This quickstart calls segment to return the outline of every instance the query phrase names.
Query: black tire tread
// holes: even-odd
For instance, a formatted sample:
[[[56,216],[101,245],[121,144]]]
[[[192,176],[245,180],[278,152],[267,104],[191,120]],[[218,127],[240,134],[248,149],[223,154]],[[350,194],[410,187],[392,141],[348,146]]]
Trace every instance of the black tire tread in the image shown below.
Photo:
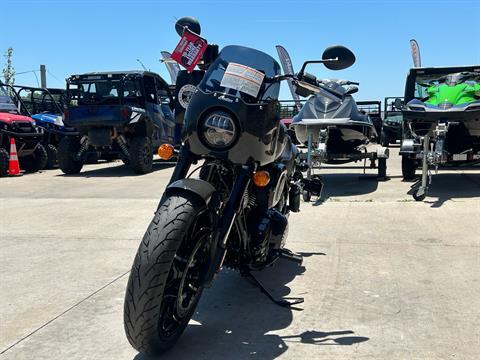
[[[57,149],[55,145],[51,144],[47,144],[46,148],[47,154],[47,162],[46,169],[53,169],[57,164]]]
[[[83,166],[83,162],[75,160],[74,157],[77,153],[79,149],[80,145],[78,139],[69,137],[64,137],[60,142],[58,148],[57,154],[58,162],[60,169],[66,174],[78,174],[81,170]]]
[[[9,166],[9,154],[6,149],[2,148],[0,148],[0,177],[5,176],[7,175]]]
[[[144,174],[148,173],[152,171],[153,159],[153,149],[151,140],[149,137],[141,136],[134,136],[130,141],[129,147],[130,155],[129,164],[132,168],[137,174]],[[143,150],[144,146],[149,146],[151,154],[151,157],[147,163],[143,160]]]
[[[411,159],[404,155],[402,157],[402,172],[403,180],[408,181],[415,179],[415,175],[416,167],[415,161]]]
[[[133,263],[126,291],[124,309],[124,325],[126,334],[130,343],[137,351],[149,354],[157,354],[164,351],[173,345],[176,339],[166,342],[161,342],[157,327],[164,288],[174,257],[192,222],[202,205],[196,197],[187,193],[169,196],[158,209],[141,242]]]
[[[34,173],[39,171],[45,169],[47,165],[48,157],[47,152],[45,148],[42,144],[38,144],[34,151],[35,152],[31,155],[26,156],[19,159],[20,166],[23,171],[24,169],[26,173]]]

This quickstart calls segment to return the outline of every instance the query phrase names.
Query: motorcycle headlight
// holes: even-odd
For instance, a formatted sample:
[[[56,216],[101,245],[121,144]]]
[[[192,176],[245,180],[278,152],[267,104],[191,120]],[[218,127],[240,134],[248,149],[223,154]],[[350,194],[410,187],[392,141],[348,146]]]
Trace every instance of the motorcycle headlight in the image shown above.
[[[199,132],[207,146],[219,149],[231,147],[236,139],[237,135],[237,127],[234,120],[232,118],[228,113],[221,111],[215,111],[204,118],[204,119],[200,125]]]

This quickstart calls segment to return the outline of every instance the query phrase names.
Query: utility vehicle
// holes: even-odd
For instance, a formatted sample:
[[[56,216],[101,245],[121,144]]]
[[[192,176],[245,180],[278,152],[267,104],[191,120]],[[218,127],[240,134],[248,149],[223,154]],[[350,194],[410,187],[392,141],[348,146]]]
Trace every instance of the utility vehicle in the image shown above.
[[[65,124],[77,130],[78,136],[69,136],[61,139],[58,150],[58,159],[61,170],[67,174],[79,173],[87,158],[88,152],[101,153],[102,157],[117,158],[130,165],[136,173],[143,174],[152,171],[153,156],[159,145],[163,143],[176,144],[175,134],[175,123],[172,111],[173,107],[173,98],[168,84],[157,74],[147,71],[119,71],[115,72],[97,72],[70,76],[67,80],[67,97],[68,105],[64,115]]]
[[[20,168],[28,172],[36,172],[46,167],[47,160],[47,154],[45,149],[42,144],[43,138],[43,130],[36,125],[25,105],[20,99],[12,86],[0,82],[0,176],[7,176],[8,165],[10,153],[10,144],[11,138],[15,139]]]
[[[57,149],[60,142],[65,136],[74,136],[79,134],[73,128],[65,126],[63,119],[64,110],[66,105],[66,91],[62,89],[54,89],[38,88],[26,86],[14,86],[18,94],[36,122],[38,126],[42,128],[44,133],[43,144],[47,152],[48,157],[46,169],[53,169],[57,164]]]

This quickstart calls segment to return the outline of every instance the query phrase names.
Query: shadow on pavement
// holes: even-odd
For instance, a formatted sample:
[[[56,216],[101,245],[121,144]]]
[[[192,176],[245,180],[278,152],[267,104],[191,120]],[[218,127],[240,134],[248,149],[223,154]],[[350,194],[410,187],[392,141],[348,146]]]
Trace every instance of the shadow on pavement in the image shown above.
[[[375,174],[352,173],[322,174],[320,173],[324,185],[321,198],[316,201],[312,196],[312,205],[317,206],[321,205],[330,198],[335,197],[343,197],[363,195],[375,192],[377,189],[379,180]]]
[[[86,165],[79,174],[74,174],[70,175],[62,174],[56,175],[62,177],[83,177],[87,178],[100,177],[131,177],[142,176],[142,174],[137,174],[128,166],[124,165],[120,162],[111,162],[107,163],[103,163],[107,166],[99,168],[96,168],[89,170],[90,165]],[[173,162],[165,162],[158,160],[153,162],[152,172],[169,168],[173,167],[177,164]]]
[[[426,200],[423,202],[430,204],[434,208],[440,208],[446,201],[460,199],[471,198],[480,196],[480,173],[450,173],[444,174],[440,173],[432,176],[432,183],[429,187]],[[407,194],[412,195],[418,183],[414,183]],[[432,201],[431,198],[437,199]]]
[[[350,330],[344,330],[342,331],[332,331],[328,332],[312,331],[306,331],[298,335],[283,336],[282,339],[292,339],[305,344],[322,345],[351,345],[367,341],[370,339],[368,337],[356,336],[339,336],[342,335],[347,335],[354,334],[354,331]]]
[[[205,291],[193,320],[174,348],[162,356],[161,359],[260,359],[273,360],[288,351],[288,344],[283,340],[292,341],[296,338],[301,342],[313,344],[328,343],[332,342],[338,345],[349,345],[368,340],[368,338],[354,337],[342,337],[332,338],[332,336],[354,333],[351,331],[338,331],[328,332],[306,331],[299,335],[283,337],[270,332],[288,328],[293,319],[292,309],[280,307],[274,304],[256,288],[234,271],[224,270],[218,276],[213,288]],[[290,288],[286,285],[305,272],[305,267],[280,259],[273,267],[254,273],[258,280],[276,297],[285,297],[290,294]],[[152,360],[143,354],[138,354],[133,360]],[[325,255],[322,253],[304,253],[304,256]]]

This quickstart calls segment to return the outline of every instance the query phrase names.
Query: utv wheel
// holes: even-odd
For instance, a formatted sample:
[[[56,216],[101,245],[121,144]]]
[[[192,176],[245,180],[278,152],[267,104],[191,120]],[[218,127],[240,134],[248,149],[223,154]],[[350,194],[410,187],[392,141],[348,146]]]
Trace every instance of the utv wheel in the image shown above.
[[[6,176],[8,172],[9,162],[9,155],[7,151],[5,149],[1,148],[0,149],[0,177],[5,176]]]
[[[134,261],[127,286],[124,307],[124,328],[130,344],[138,351],[153,355],[157,355],[172,347],[184,330],[193,314],[203,290],[202,279],[207,270],[209,250],[208,246],[211,231],[205,211],[205,205],[198,197],[189,193],[177,193],[167,198],[159,208],[147,230],[139,247]]]
[[[19,159],[20,167],[27,173],[33,173],[46,168],[48,160],[48,156],[46,150],[42,144],[38,144],[33,153],[33,154],[24,157]]]
[[[386,180],[387,176],[387,159],[385,158],[379,158],[378,161],[378,178],[381,180]]]
[[[53,144],[49,144],[46,146],[47,156],[47,162],[46,169],[53,169],[57,164],[57,149]]]
[[[407,156],[403,155],[402,158],[402,172],[403,180],[406,181],[410,181],[414,179],[415,179],[416,164],[416,160],[412,159]]]
[[[58,163],[61,170],[66,174],[78,174],[81,170],[83,166],[83,160],[77,160],[76,156],[80,148],[80,143],[77,138],[69,137],[64,137],[61,141],[58,147],[58,154],[57,152],[58,159]]]
[[[144,174],[148,173],[152,171],[153,157],[153,149],[151,139],[147,137],[138,136],[133,138],[130,142],[130,165],[136,173],[140,174]]]

